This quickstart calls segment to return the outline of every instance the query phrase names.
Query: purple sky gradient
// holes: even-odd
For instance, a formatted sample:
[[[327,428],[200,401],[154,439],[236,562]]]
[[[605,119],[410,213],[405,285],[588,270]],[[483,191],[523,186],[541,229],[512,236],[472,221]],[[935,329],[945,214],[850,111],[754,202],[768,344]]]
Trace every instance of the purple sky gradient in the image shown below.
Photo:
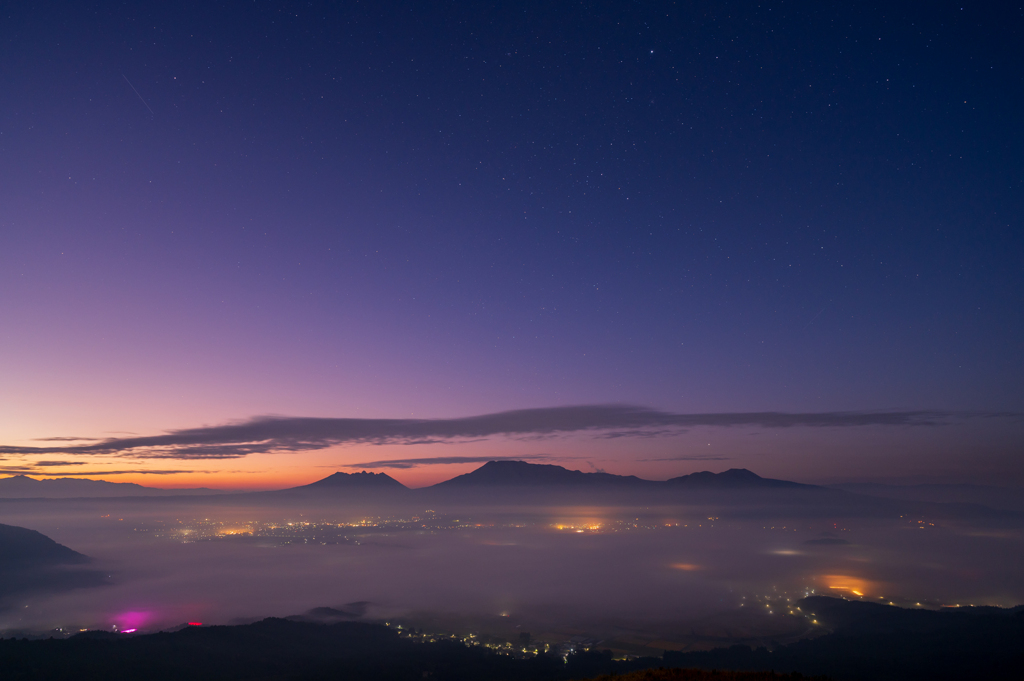
[[[1024,89],[1020,11],[940,5],[924,16],[912,8],[743,8],[721,17],[715,8],[494,6],[491,10],[305,5],[275,10],[60,4],[9,9],[0,54],[0,417],[0,446],[31,446],[36,437],[148,435],[269,415],[343,418],[455,418],[526,408],[623,402],[676,413],[925,410],[1024,412],[1021,138],[1017,117]],[[354,446],[183,465],[192,472],[158,484],[248,486],[304,481],[352,463],[440,456],[549,456],[565,465],[658,477],[737,466],[802,481],[883,478],[1024,483],[1019,419],[989,419],[924,429],[898,427],[759,429],[700,428],[670,437],[603,439],[577,435],[534,443],[499,438],[464,444]],[[422,484],[463,472],[470,464],[401,469],[395,477]],[[729,459],[653,461],[703,455],[702,445]],[[29,465],[39,457],[5,455],[5,466]],[[125,459],[96,462],[122,471]]]

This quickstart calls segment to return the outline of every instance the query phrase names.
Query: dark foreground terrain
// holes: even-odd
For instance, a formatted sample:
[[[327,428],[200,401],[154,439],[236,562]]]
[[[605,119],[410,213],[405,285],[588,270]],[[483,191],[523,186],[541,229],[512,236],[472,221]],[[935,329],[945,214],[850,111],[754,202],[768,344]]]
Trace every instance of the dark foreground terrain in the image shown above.
[[[831,633],[770,651],[739,646],[699,653],[665,653],[664,657],[616,661],[608,651],[594,650],[572,654],[567,659],[546,655],[521,660],[457,642],[417,643],[382,625],[353,622],[320,624],[272,618],[244,626],[188,627],[179,631],[140,635],[87,632],[68,639],[29,640],[9,639],[0,641],[0,668],[4,681],[109,679],[157,681],[175,679],[214,680],[296,680],[332,679],[396,681],[435,679],[439,681],[502,680],[567,680],[652,670],[636,679],[691,679],[774,678],[721,675],[685,675],[656,668],[752,671],[827,676],[838,681],[860,679],[1024,679],[1024,613],[1021,609],[965,608],[947,612],[913,610],[815,596],[800,603],[814,612]]]
[[[813,613],[831,633],[771,650],[742,646],[695,653],[665,652],[664,666],[718,669],[796,671],[808,675],[827,675],[839,681],[856,680],[1024,679],[1024,608],[952,608],[941,612],[893,607],[880,604],[823,597],[810,597],[799,602],[803,609]]]
[[[724,670],[709,670],[666,668],[655,668],[630,673],[623,675],[604,675],[591,681],[779,681],[801,679],[808,681],[816,681],[826,677],[805,677],[799,674],[781,675],[774,672],[740,672]]]

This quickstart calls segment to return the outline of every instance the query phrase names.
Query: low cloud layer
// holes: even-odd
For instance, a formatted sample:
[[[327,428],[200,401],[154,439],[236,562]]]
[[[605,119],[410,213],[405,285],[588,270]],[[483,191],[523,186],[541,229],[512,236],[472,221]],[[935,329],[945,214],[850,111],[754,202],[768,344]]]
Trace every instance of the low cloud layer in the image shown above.
[[[627,632],[651,640],[732,635],[778,637],[780,624],[752,600],[756,594],[801,597],[807,588],[857,588],[874,600],[880,595],[932,602],[1012,605],[1024,601],[1022,525],[1011,517],[963,519],[945,529],[918,530],[908,543],[908,521],[897,514],[876,515],[874,502],[857,512],[844,501],[805,506],[742,494],[696,503],[682,494],[678,503],[645,510],[591,500],[585,504],[455,505],[432,500],[431,531],[395,531],[394,519],[423,514],[423,506],[309,501],[302,505],[260,506],[253,500],[234,506],[200,497],[162,501],[158,499],[80,499],[4,503],[4,523],[31,528],[95,560],[92,567],[111,577],[107,586],[19,596],[5,612],[0,598],[0,632],[10,638],[12,630],[46,632],[56,627],[110,629],[112,624],[155,629],[190,621],[218,624],[297,614],[322,605],[348,610],[343,603],[369,602],[369,617],[385,619],[426,612],[432,626],[510,636],[576,629],[595,639]],[[282,526],[302,512],[313,526],[260,536],[218,534],[216,528]],[[358,541],[295,541],[297,536],[341,539],[347,531],[336,524],[360,522]],[[848,544],[814,543],[835,527],[838,523]],[[792,529],[782,533],[768,528],[785,524]],[[702,523],[710,515],[726,522]]]
[[[823,412],[811,413],[756,412],[736,413],[680,414],[627,405],[586,405],[516,410],[454,419],[372,419],[263,416],[237,423],[171,431],[157,436],[111,438],[86,444],[29,447],[0,445],[0,455],[96,455],[151,459],[232,459],[255,453],[307,451],[347,444],[426,444],[460,442],[496,436],[533,438],[588,431],[598,437],[649,437],[653,434],[664,435],[695,427],[742,427],[765,428],[894,426],[936,426],[956,417],[980,416],[936,411]]]

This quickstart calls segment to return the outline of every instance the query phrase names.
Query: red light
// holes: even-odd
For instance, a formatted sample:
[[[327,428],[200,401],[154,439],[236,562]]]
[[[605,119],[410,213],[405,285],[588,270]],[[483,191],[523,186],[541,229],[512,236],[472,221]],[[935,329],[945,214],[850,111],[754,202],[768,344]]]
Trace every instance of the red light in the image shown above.
[[[200,622],[188,622],[188,625],[191,626],[202,626],[202,623]]]

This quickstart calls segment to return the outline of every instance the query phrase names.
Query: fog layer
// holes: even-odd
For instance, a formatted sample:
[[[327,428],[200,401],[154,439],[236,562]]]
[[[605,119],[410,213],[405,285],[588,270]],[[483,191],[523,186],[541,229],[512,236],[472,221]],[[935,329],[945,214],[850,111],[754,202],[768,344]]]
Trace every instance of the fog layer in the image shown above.
[[[940,505],[891,507],[881,500],[876,504],[791,505],[735,498],[726,503],[595,504],[586,502],[516,505],[511,502],[471,505],[423,499],[353,503],[300,502],[215,504],[195,498],[172,500],[26,500],[1,502],[2,522],[36,530],[93,559],[90,568],[107,575],[107,585],[71,589],[9,588],[3,595],[0,630],[44,631],[56,628],[160,629],[191,621],[226,623],[297,614],[319,607],[368,602],[363,618],[408,620],[451,629],[520,629],[536,634],[606,636],[633,630],[671,637],[704,629],[719,631],[721,639],[743,639],[756,629],[771,632],[779,605],[812,592],[930,607],[968,603],[1008,605],[1024,602],[1018,567],[1024,560],[1021,524],[1016,515],[965,513]]]

